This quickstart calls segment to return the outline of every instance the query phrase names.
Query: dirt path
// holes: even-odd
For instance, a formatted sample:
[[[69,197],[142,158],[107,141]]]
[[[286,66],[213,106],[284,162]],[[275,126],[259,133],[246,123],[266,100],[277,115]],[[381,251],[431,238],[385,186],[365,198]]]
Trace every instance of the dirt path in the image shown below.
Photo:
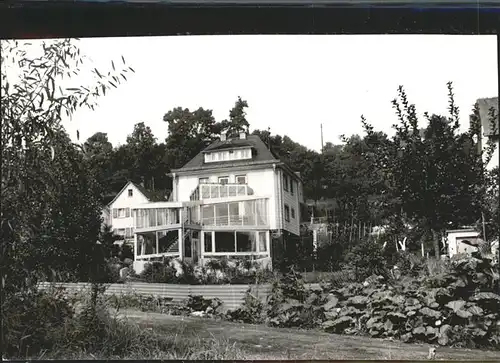
[[[204,338],[216,337],[226,338],[235,343],[246,353],[245,358],[250,359],[365,359],[375,360],[390,359],[396,360],[419,359],[427,359],[429,345],[407,344],[401,342],[363,337],[335,335],[316,331],[310,331],[272,328],[264,326],[217,321],[209,319],[173,316],[155,313],[148,313],[132,310],[121,311],[121,315],[137,322],[142,326],[152,328],[159,331],[181,334],[187,338],[198,336]],[[436,360],[474,360],[483,362],[487,360],[500,361],[500,352],[449,348],[439,347],[436,354]]]

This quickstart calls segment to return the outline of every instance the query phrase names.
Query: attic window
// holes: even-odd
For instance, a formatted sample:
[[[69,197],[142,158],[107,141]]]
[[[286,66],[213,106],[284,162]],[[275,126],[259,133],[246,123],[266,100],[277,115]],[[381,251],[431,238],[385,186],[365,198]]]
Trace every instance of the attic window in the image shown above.
[[[128,197],[132,197],[133,195],[133,189],[128,189]]]
[[[216,151],[208,153],[205,153],[204,157],[204,161],[207,163],[211,162],[224,161],[251,159],[252,157],[251,148],[240,148],[242,149],[226,150]]]

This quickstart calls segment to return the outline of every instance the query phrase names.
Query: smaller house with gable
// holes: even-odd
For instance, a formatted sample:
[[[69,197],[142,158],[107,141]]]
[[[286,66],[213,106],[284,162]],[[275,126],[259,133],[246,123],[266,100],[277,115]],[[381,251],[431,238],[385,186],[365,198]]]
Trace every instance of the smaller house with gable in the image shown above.
[[[157,195],[153,192],[148,190],[139,184],[128,181],[120,191],[109,203],[103,210],[103,219],[106,224],[110,226],[113,232],[117,235],[122,236],[123,239],[118,241],[119,242],[133,245],[134,239],[134,222],[132,214],[133,209],[142,204],[162,200],[166,201],[166,197],[159,195]]]

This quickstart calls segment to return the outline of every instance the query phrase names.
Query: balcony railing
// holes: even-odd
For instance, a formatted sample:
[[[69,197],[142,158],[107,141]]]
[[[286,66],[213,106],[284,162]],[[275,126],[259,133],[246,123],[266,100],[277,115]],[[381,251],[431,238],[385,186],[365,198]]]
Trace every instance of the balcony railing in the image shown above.
[[[180,216],[179,209],[165,208],[151,208],[147,209],[139,209],[135,210],[134,218],[135,228],[141,229],[142,228],[147,228],[165,226],[176,224],[180,224]]]
[[[244,184],[231,184],[207,183],[203,183],[198,185],[191,195],[190,198],[191,201],[207,199],[221,198],[241,196],[249,196],[253,195],[253,191],[248,185]]]
[[[220,203],[189,207],[188,210],[188,224],[200,224],[204,226],[218,226],[222,227],[231,226],[265,226],[269,225],[268,205],[268,199],[255,199],[257,200],[240,201]]]

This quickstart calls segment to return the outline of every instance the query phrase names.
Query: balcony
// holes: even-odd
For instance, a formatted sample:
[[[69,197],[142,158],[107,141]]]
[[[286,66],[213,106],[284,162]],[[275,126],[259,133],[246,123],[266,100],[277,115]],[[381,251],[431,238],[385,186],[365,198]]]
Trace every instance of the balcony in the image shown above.
[[[134,218],[135,228],[139,230],[144,229],[158,229],[158,227],[167,227],[173,225],[177,225],[181,222],[180,219],[180,208],[141,208],[134,211]]]
[[[197,225],[201,225],[207,227],[227,227],[228,229],[246,227],[263,227],[269,225],[268,206],[268,199],[257,199],[253,200],[208,204],[197,206],[188,207],[188,224]]]
[[[249,196],[253,195],[253,190],[246,184],[232,184],[207,183],[203,183],[198,185],[190,196],[190,200],[193,201],[207,199],[222,198],[242,196]]]

